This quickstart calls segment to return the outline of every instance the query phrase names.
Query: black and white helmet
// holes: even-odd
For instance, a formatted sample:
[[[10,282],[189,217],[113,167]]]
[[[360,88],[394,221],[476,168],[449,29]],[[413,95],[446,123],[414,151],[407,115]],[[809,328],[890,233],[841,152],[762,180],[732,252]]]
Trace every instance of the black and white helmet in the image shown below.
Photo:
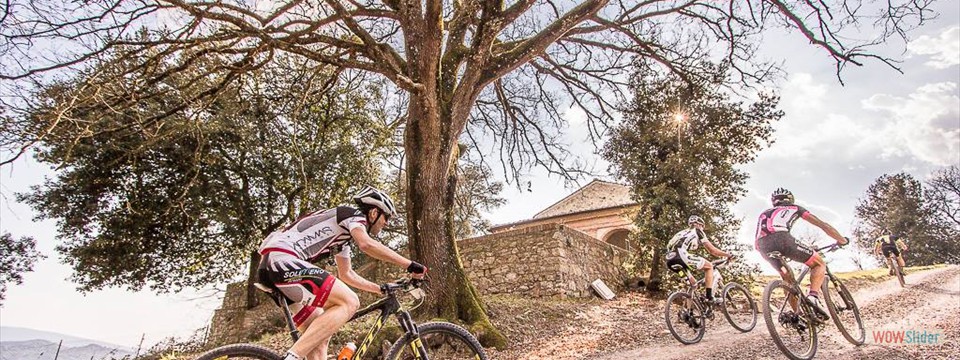
[[[378,208],[383,213],[388,216],[393,217],[398,213],[391,198],[385,193],[376,188],[369,186],[365,186],[361,191],[354,196],[354,200],[357,205],[361,207],[367,207],[372,206]]]
[[[700,216],[696,215],[691,215],[688,219],[688,225],[692,225],[696,224],[705,225],[704,221]]]
[[[794,204],[794,195],[788,190],[784,188],[777,188],[771,195],[771,201],[773,205],[777,205],[783,203],[790,204]]]

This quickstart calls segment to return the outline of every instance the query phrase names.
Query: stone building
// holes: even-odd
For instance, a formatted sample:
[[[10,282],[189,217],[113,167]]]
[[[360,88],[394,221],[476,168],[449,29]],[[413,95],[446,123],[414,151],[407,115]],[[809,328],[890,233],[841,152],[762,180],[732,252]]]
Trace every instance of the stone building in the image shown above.
[[[468,276],[479,291],[485,294],[499,294],[506,293],[530,297],[591,297],[590,283],[599,278],[612,287],[619,288],[627,278],[623,265],[628,259],[631,248],[627,237],[634,228],[632,216],[638,205],[631,200],[629,186],[595,180],[536,214],[533,218],[492,227],[491,234],[458,241],[462,260]]]
[[[490,229],[492,233],[502,233],[514,230],[552,223],[561,224],[581,232],[589,236],[617,246],[625,250],[630,250],[632,246],[628,242],[628,236],[635,228],[632,218],[638,204],[630,198],[630,187],[620,184],[598,180],[593,181],[557,202],[534,215],[531,219],[495,226]]]

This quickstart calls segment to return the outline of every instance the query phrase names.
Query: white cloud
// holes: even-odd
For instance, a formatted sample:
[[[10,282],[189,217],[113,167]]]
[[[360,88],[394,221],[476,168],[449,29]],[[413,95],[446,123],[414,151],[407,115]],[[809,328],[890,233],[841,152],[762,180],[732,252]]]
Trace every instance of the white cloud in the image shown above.
[[[879,141],[875,146],[881,146],[881,156],[890,157],[907,155],[935,165],[945,165],[954,164],[960,161],[960,99],[957,95],[957,83],[945,82],[924,85],[905,97],[886,94],[876,94],[862,101],[863,109],[875,111],[880,114],[877,123],[882,127],[876,131],[875,139]]]
[[[960,64],[960,26],[953,26],[940,33],[939,37],[921,36],[908,44],[908,49],[911,53],[921,55],[931,55],[931,60],[924,64],[939,69],[943,69]]]

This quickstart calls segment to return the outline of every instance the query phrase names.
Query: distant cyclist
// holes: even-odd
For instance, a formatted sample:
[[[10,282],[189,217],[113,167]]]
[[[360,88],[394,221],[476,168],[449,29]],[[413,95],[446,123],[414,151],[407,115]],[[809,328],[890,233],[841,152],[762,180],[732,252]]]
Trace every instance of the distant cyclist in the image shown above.
[[[676,273],[681,271],[672,267],[679,264],[682,269],[694,270],[693,269],[703,270],[705,274],[706,295],[709,301],[718,302],[713,298],[714,276],[714,268],[712,263],[701,257],[689,253],[698,249],[701,244],[706,248],[709,253],[715,256],[722,257],[731,258],[730,254],[720,250],[713,245],[708,239],[704,231],[705,223],[703,219],[697,215],[693,215],[688,218],[688,228],[676,233],[669,241],[667,247],[667,253],[665,257],[667,267]]]
[[[891,253],[896,255],[896,258],[901,270],[905,269],[905,263],[900,250],[905,251],[908,249],[901,236],[894,234],[887,233],[887,234],[876,239],[875,244],[875,254],[879,256],[882,252],[884,259],[888,259]],[[894,275],[892,266],[890,266],[889,275]]]
[[[815,306],[817,312],[824,316],[829,316],[822,306],[820,300],[820,291],[825,275],[825,263],[821,256],[814,250],[808,247],[797,243],[795,238],[789,233],[796,220],[801,218],[818,227],[839,244],[844,246],[848,241],[835,228],[821,220],[806,209],[794,203],[794,197],[791,192],[783,188],[779,188],[771,194],[772,208],[763,211],[759,217],[755,243],[755,247],[761,254],[780,274],[785,281],[794,281],[786,278],[785,265],[781,263],[778,259],[770,257],[768,253],[776,251],[790,260],[801,262],[809,267],[811,276],[808,298]]]
[[[397,213],[391,198],[379,190],[368,186],[354,197],[357,208],[344,206],[314,212],[304,216],[284,229],[270,234],[263,242],[259,250],[262,257],[258,272],[259,281],[279,291],[286,299],[293,314],[293,319],[302,335],[289,350],[283,360],[326,360],[329,339],[353,315],[359,306],[358,295],[344,284],[375,294],[381,294],[380,286],[361,277],[352,269],[349,243],[354,242],[362,252],[375,258],[404,268],[416,278],[422,278],[428,269],[422,265],[405,258],[374,239]],[[336,262],[338,276],[341,281],[312,263],[332,255]]]

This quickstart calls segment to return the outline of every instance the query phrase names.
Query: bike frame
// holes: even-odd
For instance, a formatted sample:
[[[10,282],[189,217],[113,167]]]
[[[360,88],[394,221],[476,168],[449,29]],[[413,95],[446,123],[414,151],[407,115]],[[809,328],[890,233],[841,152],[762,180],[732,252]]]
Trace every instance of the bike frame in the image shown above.
[[[687,280],[687,285],[684,292],[688,293],[691,299],[702,308],[706,308],[699,298],[696,294],[696,290],[700,288],[705,282],[705,276],[699,279],[698,279],[692,274],[690,269],[685,269],[677,275],[681,276],[685,276]],[[728,260],[719,260],[717,263],[711,262],[715,268],[711,271],[716,271],[716,276],[720,276],[717,282],[717,289],[713,290],[715,291],[722,289],[725,284],[723,279],[720,275],[719,270],[729,263]]]
[[[779,259],[783,265],[782,266],[785,270],[785,274],[789,276],[783,280],[788,284],[791,291],[791,295],[800,299],[800,303],[807,305],[807,299],[802,295],[803,293],[800,285],[805,277],[810,272],[810,268],[805,266],[805,267],[801,272],[799,277],[795,277],[794,271],[785,257],[778,253],[775,257]],[[829,269],[829,266],[825,263],[825,281],[835,281],[835,278]],[[829,245],[815,250],[821,254],[824,250],[833,251],[839,247],[836,245]],[[811,316],[818,324],[823,324],[823,321],[817,316]],[[790,303],[789,298],[786,305]],[[781,307],[780,312],[784,311]],[[809,309],[804,308],[807,312]]]
[[[358,310],[347,322],[353,321],[373,312],[380,310],[377,320],[351,358],[351,360],[360,359],[368,350],[390,316],[395,315],[405,334],[414,336],[414,340],[411,344],[415,359],[427,359],[427,352],[419,338],[419,333],[416,325],[409,313],[402,306],[394,293],[390,292],[387,296],[362,309]],[[282,305],[281,307],[286,318],[292,339],[295,343],[300,337],[300,332],[296,327],[286,300],[278,292],[272,294]]]

